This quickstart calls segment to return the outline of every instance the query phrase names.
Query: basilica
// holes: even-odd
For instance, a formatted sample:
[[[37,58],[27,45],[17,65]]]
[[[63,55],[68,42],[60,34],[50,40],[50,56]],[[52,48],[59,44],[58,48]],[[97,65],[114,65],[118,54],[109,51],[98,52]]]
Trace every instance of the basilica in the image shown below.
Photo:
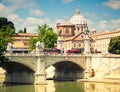
[[[94,30],[89,30],[88,28],[87,22],[85,18],[80,14],[80,10],[77,8],[74,15],[72,16],[70,20],[64,19],[65,20],[61,23],[59,23],[56,25],[58,36],[59,34],[58,38],[57,47],[58,48],[65,51],[66,52],[68,50],[80,50],[82,53],[84,50],[85,45],[84,43],[86,35],[86,33],[87,33],[87,34],[90,40],[90,48],[91,52],[96,53],[108,53],[108,50],[110,39],[114,37],[120,36],[120,30],[106,31],[101,32],[97,32]],[[88,34],[87,32],[89,31],[89,32]]]
[[[90,40],[90,50],[93,51],[94,49],[94,45],[95,39],[90,35],[91,33],[88,29],[87,22],[85,18],[80,14],[80,10],[78,9],[76,9],[75,13],[70,20],[65,19],[62,23],[58,23],[57,26],[57,31],[59,38],[58,36],[57,48],[65,51],[65,52],[69,50],[80,50],[82,53],[84,50],[84,45],[85,47],[84,41],[87,34]],[[92,31],[92,33],[97,33],[94,31]]]

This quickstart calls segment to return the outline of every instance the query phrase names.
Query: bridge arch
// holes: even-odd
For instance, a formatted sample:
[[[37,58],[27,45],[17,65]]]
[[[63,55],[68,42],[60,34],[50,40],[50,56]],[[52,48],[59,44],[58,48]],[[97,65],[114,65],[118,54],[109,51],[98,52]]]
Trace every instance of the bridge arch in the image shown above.
[[[44,62],[46,62],[45,67],[48,68],[48,67],[57,63],[64,62],[70,62],[77,65],[81,68],[85,70],[86,69],[85,62],[86,61],[74,60],[66,59],[68,60],[63,59],[65,60],[53,59],[55,60],[51,59],[49,60],[45,59],[47,60]]]
[[[9,83],[34,83],[34,75],[35,71],[28,65],[21,63],[23,62],[10,61],[9,62],[3,63],[2,62],[1,67],[6,71],[5,74],[5,78],[4,82]]]
[[[25,67],[26,67],[31,70],[35,72],[36,71],[36,67],[28,61],[29,62],[24,62],[23,60],[22,62],[15,60],[17,61],[9,61],[12,62],[17,63],[24,66]]]
[[[72,61],[68,61],[64,60],[63,61],[55,62],[51,64],[54,68],[53,69],[54,73],[52,78],[51,76],[51,79],[60,80],[74,80],[79,79],[84,77],[84,70],[86,70],[82,67],[80,67],[82,66]],[[49,64],[48,69],[50,66]],[[50,72],[49,74],[51,74]]]
[[[30,66],[31,65],[23,63],[21,62],[12,61],[4,63],[1,65],[7,72],[18,71],[27,71],[30,72],[28,71],[35,72]]]

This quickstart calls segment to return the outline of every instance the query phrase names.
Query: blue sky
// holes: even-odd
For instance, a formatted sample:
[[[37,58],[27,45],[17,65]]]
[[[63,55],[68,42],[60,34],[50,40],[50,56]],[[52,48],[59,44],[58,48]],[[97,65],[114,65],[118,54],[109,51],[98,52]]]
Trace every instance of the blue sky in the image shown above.
[[[34,30],[36,30],[38,25],[42,25],[46,23],[50,26],[55,30],[56,24],[56,23],[61,22],[66,18],[69,20],[74,14],[77,7],[79,8],[82,16],[84,16],[87,21],[89,29],[94,29],[97,31],[117,30],[120,29],[120,0],[0,0],[0,17],[5,17],[7,18],[15,24],[16,31],[20,30],[21,28],[22,30],[26,27],[28,32],[37,32]]]

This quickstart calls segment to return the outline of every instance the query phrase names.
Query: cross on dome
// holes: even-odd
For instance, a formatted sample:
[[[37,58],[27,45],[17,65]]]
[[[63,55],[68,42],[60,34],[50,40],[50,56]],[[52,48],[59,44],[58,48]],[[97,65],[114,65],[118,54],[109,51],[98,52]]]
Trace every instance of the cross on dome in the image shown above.
[[[80,11],[79,8],[77,8],[75,14],[76,15],[80,15]]]
[[[74,14],[70,20],[70,23],[73,24],[83,24],[81,25],[85,24],[86,26],[87,22],[86,20],[81,14],[80,16],[80,11],[78,7],[75,12],[75,16]]]

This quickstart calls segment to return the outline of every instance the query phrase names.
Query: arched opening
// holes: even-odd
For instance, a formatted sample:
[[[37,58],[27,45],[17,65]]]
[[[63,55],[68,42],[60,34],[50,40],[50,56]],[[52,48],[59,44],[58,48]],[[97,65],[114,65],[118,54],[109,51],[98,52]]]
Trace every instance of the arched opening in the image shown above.
[[[63,80],[67,81],[80,79],[84,77],[84,72],[83,74],[84,69],[78,65],[72,62],[68,61],[64,61],[56,63],[49,67],[52,67],[50,69],[52,70],[51,73],[47,73],[53,75],[52,77],[48,77],[48,79],[60,80],[65,81]]]
[[[34,83],[34,71],[28,67],[23,64],[17,62],[13,62],[11,61],[9,62],[3,63],[2,62],[1,67],[5,68],[3,69],[6,70],[5,77],[5,81],[3,82],[8,83]]]

